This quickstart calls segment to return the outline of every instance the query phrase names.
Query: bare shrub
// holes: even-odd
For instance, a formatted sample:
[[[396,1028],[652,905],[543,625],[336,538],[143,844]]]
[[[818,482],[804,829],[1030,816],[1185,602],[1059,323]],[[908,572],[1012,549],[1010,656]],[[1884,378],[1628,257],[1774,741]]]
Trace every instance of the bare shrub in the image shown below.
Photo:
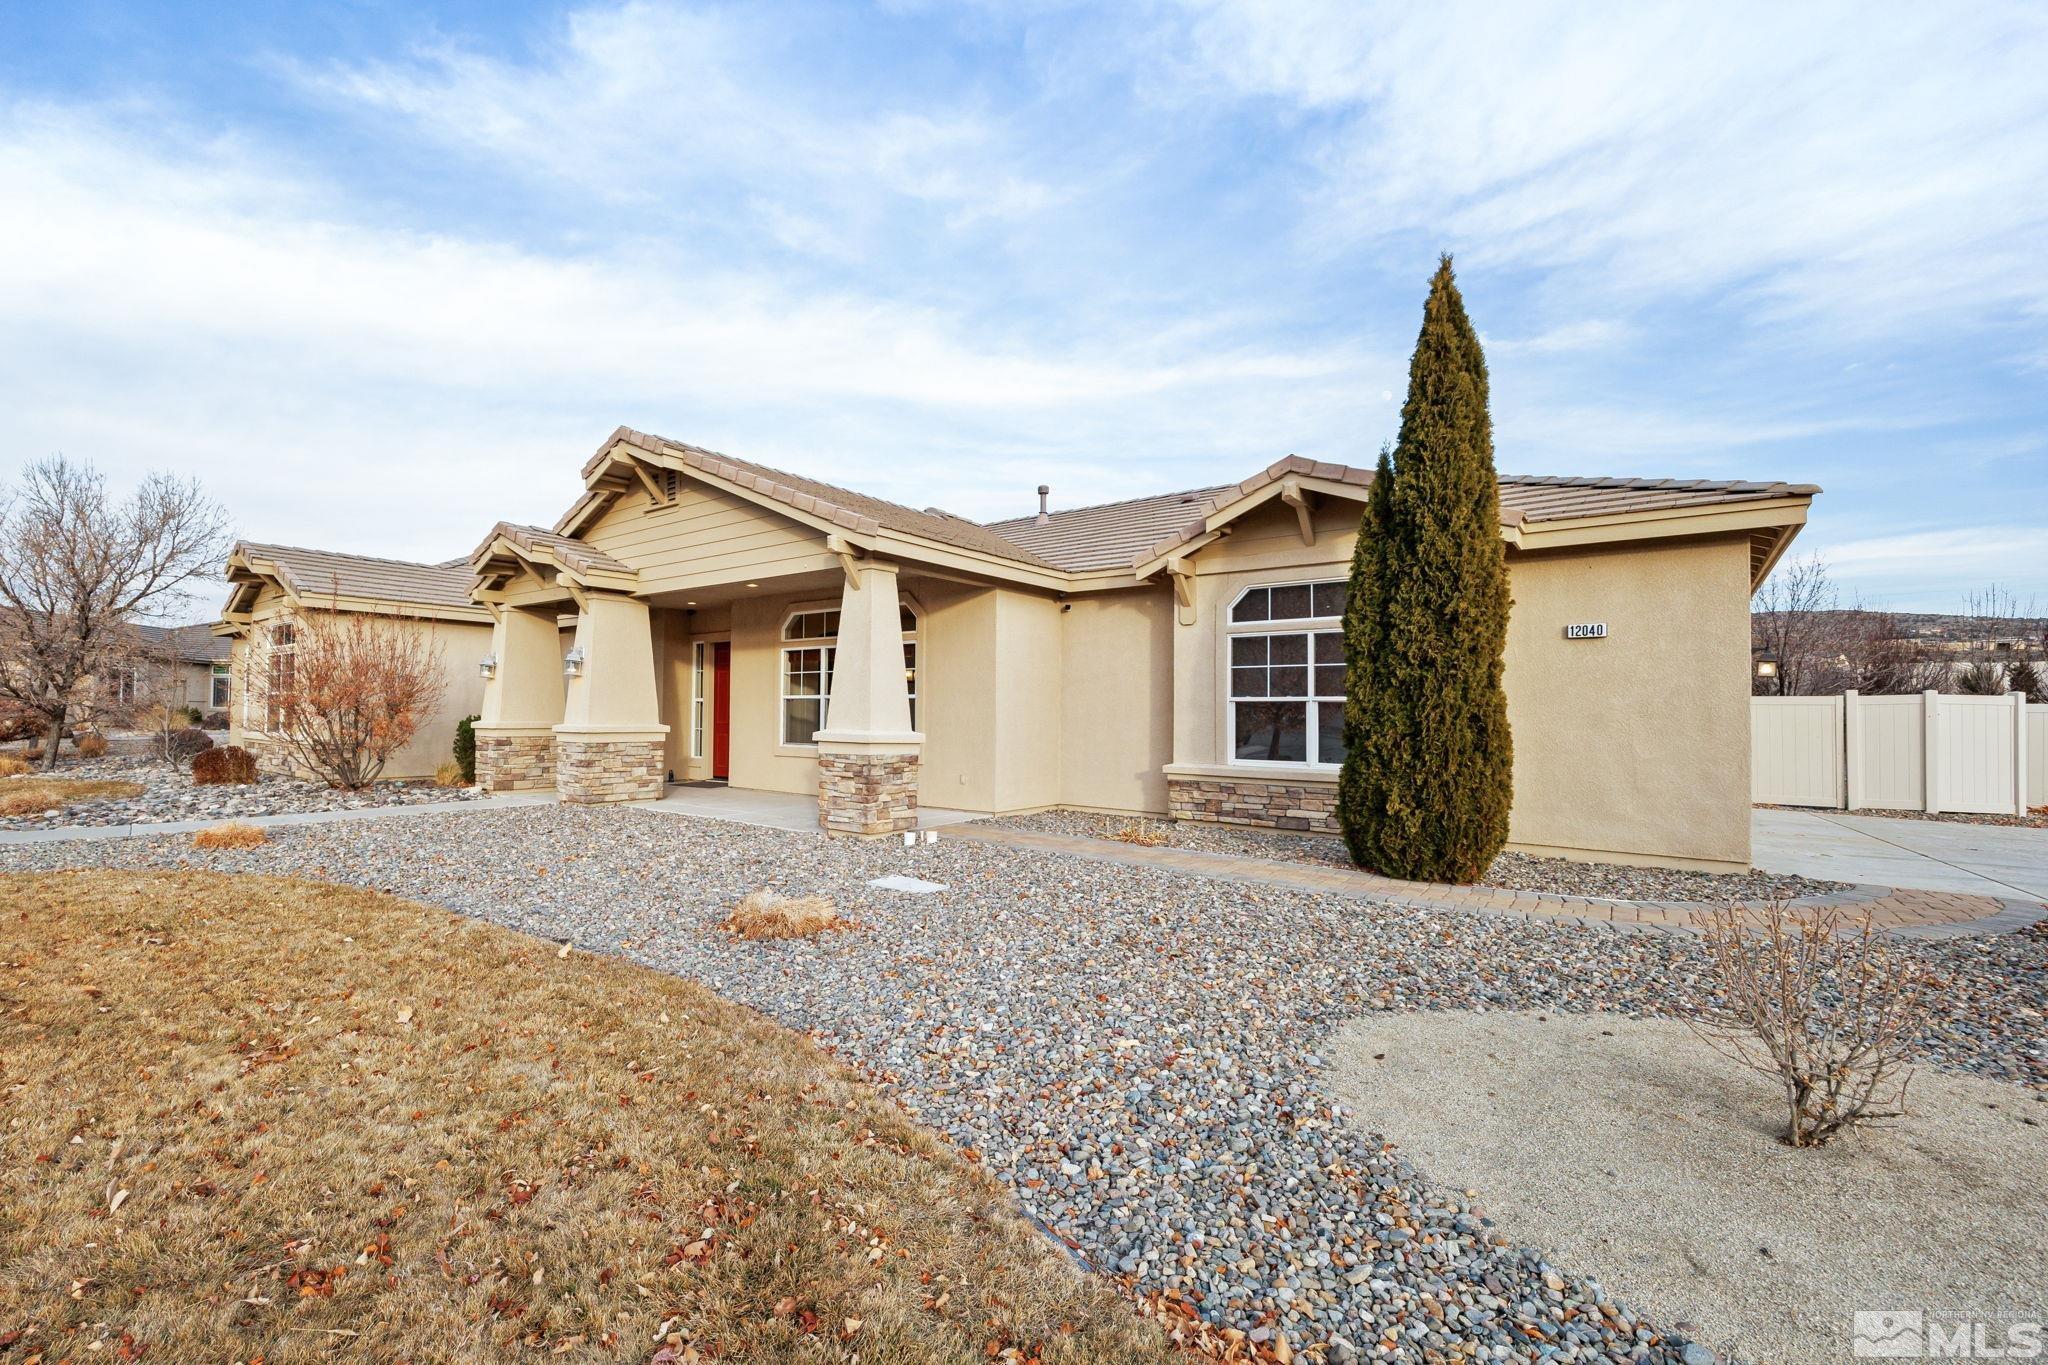
[[[446,689],[442,646],[434,639],[430,622],[330,607],[292,611],[271,623],[262,647],[246,650],[241,683],[252,707],[266,717],[263,728],[287,750],[295,765],[342,789],[359,790],[377,780],[388,762],[434,717]]]
[[[0,777],[20,775],[30,771],[30,764],[22,758],[12,755],[0,755]]]
[[[748,894],[730,913],[721,926],[743,939],[755,940],[815,937],[831,930],[846,927],[831,901],[821,896],[811,896],[784,898],[769,890],[758,890]]]
[[[1140,846],[1155,847],[1167,844],[1170,837],[1166,830],[1147,820],[1128,821],[1110,835],[1110,839]]]
[[[195,785],[245,785],[254,783],[258,780],[256,759],[251,752],[239,746],[230,745],[201,752],[193,758],[191,765],[192,778]]]
[[[88,734],[79,737],[76,741],[77,756],[83,760],[97,759],[106,755],[108,746],[106,740],[102,735]]]
[[[200,754],[212,749],[214,745],[212,737],[194,727],[179,727],[169,730],[164,740],[164,752],[169,761],[178,766],[188,766]]]
[[[1780,898],[1759,907],[1735,905],[1699,916],[1716,996],[1704,1013],[1689,1021],[1698,1035],[1725,1054],[1781,1083],[1789,1115],[1784,1140],[1794,1147],[1817,1147],[1858,1123],[1903,1116],[1909,1078],[1908,1051],[1926,1019],[1940,979],[1897,951],[1875,930],[1868,912],[1852,919],[1833,907],[1793,910]]]
[[[441,763],[437,768],[434,779],[436,785],[445,788],[452,788],[471,785],[465,778],[460,763],[454,760]]]
[[[268,836],[262,828],[245,822],[232,822],[210,827],[195,833],[192,838],[193,848],[215,850],[252,848],[268,843]]]

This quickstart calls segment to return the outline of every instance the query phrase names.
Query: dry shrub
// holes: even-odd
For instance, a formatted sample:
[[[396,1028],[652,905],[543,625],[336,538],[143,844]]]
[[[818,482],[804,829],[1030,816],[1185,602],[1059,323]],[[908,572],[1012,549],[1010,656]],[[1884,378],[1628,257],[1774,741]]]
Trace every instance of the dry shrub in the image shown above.
[[[195,833],[192,839],[192,846],[199,849],[248,849],[268,843],[267,833],[258,826],[244,822],[231,822],[210,827]]]
[[[434,776],[435,785],[446,788],[461,787],[470,784],[464,780],[462,766],[451,759],[439,765]]]
[[[747,895],[731,912],[721,926],[744,940],[757,940],[813,937],[844,926],[831,900],[818,896],[784,898],[769,890],[757,890]]]
[[[1148,820],[1128,821],[1109,836],[1114,840],[1149,847],[1155,847],[1168,844],[1170,836],[1165,829]]]
[[[0,817],[14,817],[41,814],[46,811],[55,809],[63,803],[44,792],[19,791],[0,793]]]
[[[121,800],[141,795],[144,789],[140,784],[114,780],[35,777],[18,777],[0,788],[0,818],[37,815],[78,803],[96,800]]]
[[[106,739],[102,735],[88,734],[78,738],[75,744],[77,756],[82,759],[95,759],[105,756],[108,747]]]
[[[0,755],[0,777],[21,775],[30,772],[30,764],[22,758],[14,755]]]
[[[253,753],[241,747],[233,745],[201,751],[194,756],[191,763],[192,778],[195,785],[247,785],[257,781],[257,764]]]
[[[1874,929],[1869,912],[1851,919],[1832,906],[1794,911],[1780,898],[1759,907],[1735,905],[1699,917],[1716,995],[1707,1010],[1689,1023],[1710,1046],[1781,1083],[1789,1114],[1784,1140],[1793,1147],[1818,1147],[1857,1123],[1904,1116],[1910,1049],[1923,1027],[1942,979],[1902,954]]]

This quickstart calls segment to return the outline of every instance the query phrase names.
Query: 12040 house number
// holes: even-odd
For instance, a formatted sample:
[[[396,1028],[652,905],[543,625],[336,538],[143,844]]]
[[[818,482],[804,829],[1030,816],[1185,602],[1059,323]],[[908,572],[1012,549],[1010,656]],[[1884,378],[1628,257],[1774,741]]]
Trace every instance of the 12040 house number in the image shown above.
[[[1569,640],[1599,639],[1606,638],[1608,634],[1608,626],[1603,622],[1568,624],[1564,627],[1564,637]]]

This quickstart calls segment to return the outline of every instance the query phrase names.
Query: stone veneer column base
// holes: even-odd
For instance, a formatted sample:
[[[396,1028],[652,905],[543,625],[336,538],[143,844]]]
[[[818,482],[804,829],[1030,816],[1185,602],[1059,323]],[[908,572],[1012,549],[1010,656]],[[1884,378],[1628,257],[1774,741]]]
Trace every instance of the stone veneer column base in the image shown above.
[[[255,759],[259,772],[288,777],[301,781],[325,784],[325,780],[301,762],[289,744],[272,736],[246,732],[240,737],[239,745],[250,753]],[[220,743],[227,744],[227,740],[223,738]]]
[[[819,823],[829,833],[876,837],[911,830],[917,826],[917,795],[920,757],[917,751],[879,752],[838,752],[820,748]]]
[[[562,803],[593,804],[659,799],[664,791],[665,740],[611,737],[556,735],[556,787]]]
[[[522,733],[478,731],[476,735],[475,773],[478,787],[489,792],[538,790],[552,789],[556,782],[556,740],[551,730]]]
[[[1292,783],[1282,780],[1168,774],[1168,809],[1173,819],[1294,831],[1335,834],[1341,832],[1336,816],[1337,787],[1335,781]]]

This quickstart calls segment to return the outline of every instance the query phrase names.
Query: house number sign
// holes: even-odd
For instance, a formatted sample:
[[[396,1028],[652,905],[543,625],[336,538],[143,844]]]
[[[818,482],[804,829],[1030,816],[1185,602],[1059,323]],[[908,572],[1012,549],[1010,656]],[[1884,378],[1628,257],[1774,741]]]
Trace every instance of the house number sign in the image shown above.
[[[1607,637],[1608,629],[1605,622],[1567,624],[1564,628],[1565,638],[1569,640],[1602,639]]]

